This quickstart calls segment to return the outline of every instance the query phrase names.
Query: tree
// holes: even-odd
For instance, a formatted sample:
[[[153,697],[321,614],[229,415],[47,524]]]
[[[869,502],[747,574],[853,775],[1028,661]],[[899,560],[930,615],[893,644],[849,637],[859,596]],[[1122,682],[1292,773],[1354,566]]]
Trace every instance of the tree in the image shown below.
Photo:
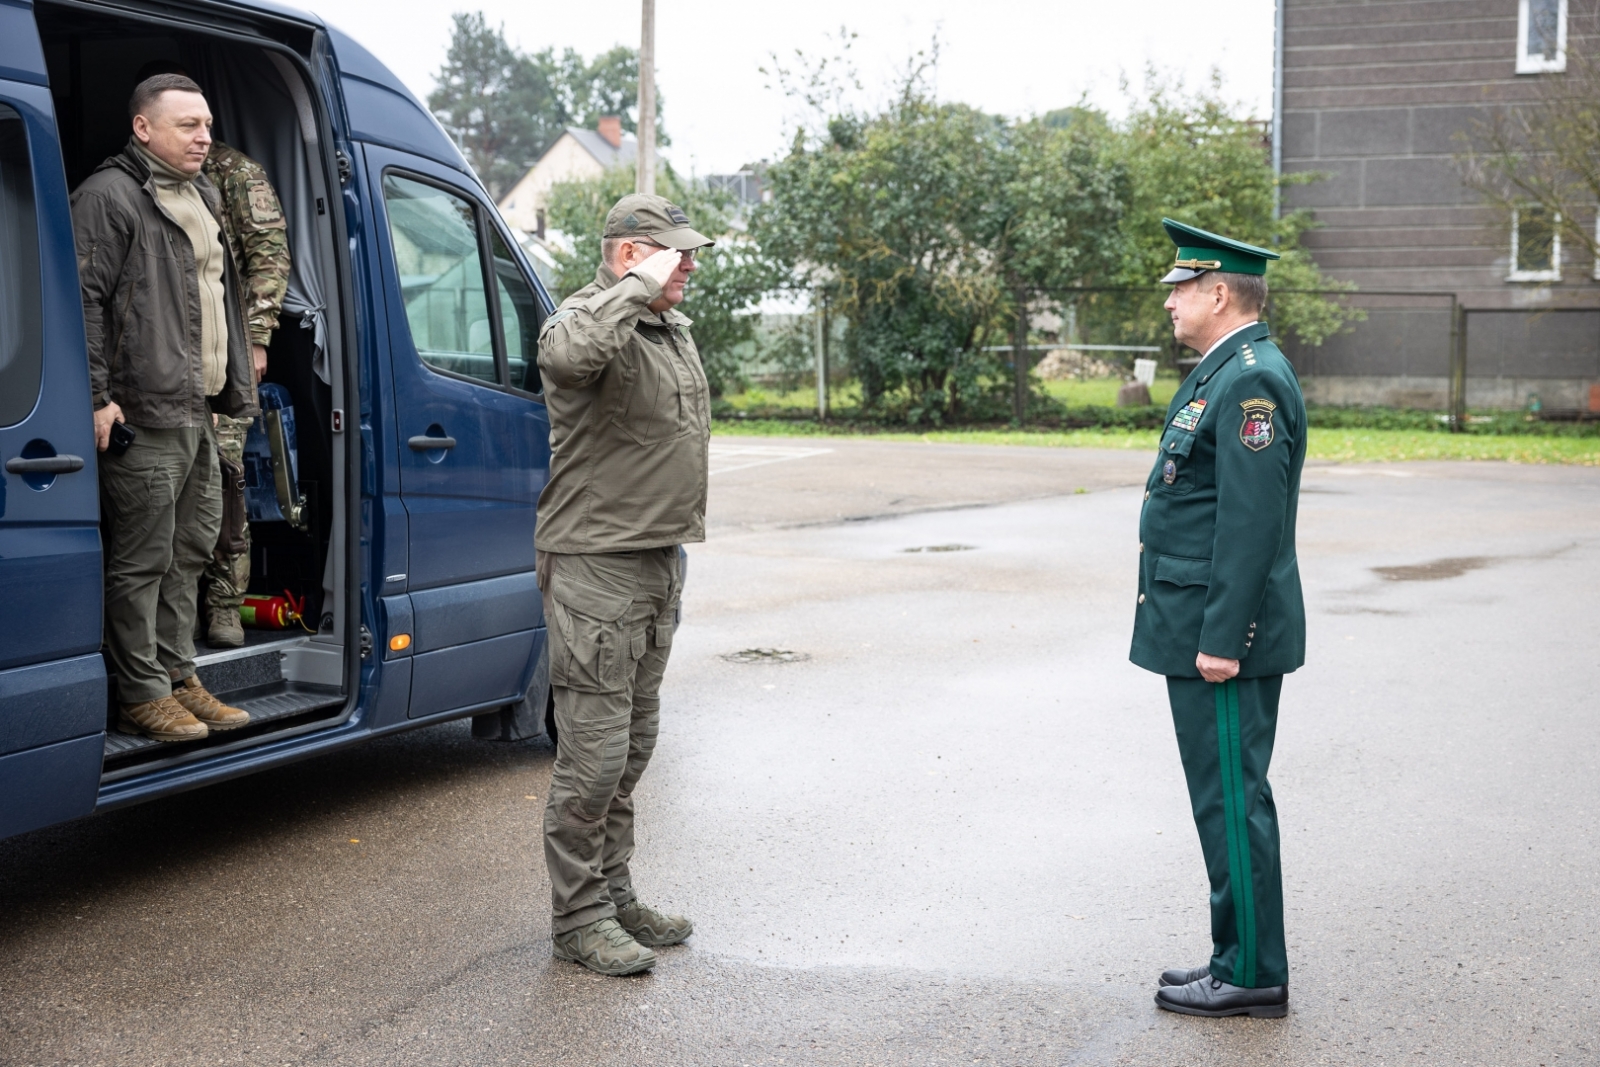
[[[507,43],[503,26],[490,28],[481,12],[453,14],[451,45],[427,104],[458,144],[492,195],[499,200],[570,124],[593,127],[602,116],[617,115],[626,131],[637,132],[638,51],[620,45],[587,61],[571,47],[557,55],[552,47],[527,55]],[[658,143],[669,143],[658,129]],[[661,105],[658,93],[658,127]]]
[[[1596,203],[1600,198],[1600,57],[1589,50],[1600,27],[1591,26],[1588,33],[1569,32],[1566,71],[1534,80],[1532,103],[1489,113],[1462,136],[1463,150],[1456,159],[1465,184],[1479,192],[1492,210],[1503,232],[1510,233],[1514,218],[1520,218],[1519,249],[1525,253],[1534,219],[1546,245],[1557,231],[1567,249],[1582,249],[1593,262],[1600,262],[1600,243],[1595,222]]]
[[[1270,297],[1271,325],[1279,336],[1291,335],[1304,344],[1317,345],[1362,315],[1334,298],[1286,290],[1354,290],[1354,286],[1326,277],[1298,242],[1314,223],[1308,211],[1285,211],[1275,217],[1275,193],[1280,183],[1271,169],[1266,125],[1239,114],[1222,96],[1215,82],[1207,92],[1185,93],[1156,84],[1116,129],[1113,152],[1126,168],[1133,192],[1123,223],[1125,255],[1114,284],[1132,287],[1152,287],[1170,268],[1174,249],[1159,220],[1164,216],[1280,252],[1282,258],[1268,266],[1268,284],[1281,294]],[[1169,319],[1161,310],[1164,293],[1152,291],[1147,297],[1095,297],[1082,304],[1086,319],[1119,337],[1149,343],[1172,344]],[[1282,175],[1282,185],[1317,180],[1313,175]]]
[[[765,252],[788,267],[800,284],[826,289],[833,310],[848,320],[846,350],[868,405],[901,411],[910,422],[936,422],[975,414],[974,405],[1005,391],[1003,365],[984,348],[1005,341],[1022,289],[1072,286],[1116,267],[1123,178],[1085,131],[1030,120],[1015,122],[934,98],[927,81],[934,60],[912,63],[894,101],[875,112],[843,107],[837,94],[811,94],[831,110],[797,133],[788,156],[768,171],[771,200],[757,211],[752,228]],[[812,88],[824,80],[815,73],[804,83]]]
[[[683,209],[696,229],[717,241],[714,247],[701,249],[680,311],[693,320],[693,334],[714,396],[720,396],[741,381],[736,347],[753,339],[756,319],[753,309],[763,294],[778,283],[772,269],[750,238],[731,226],[733,203],[727,195],[683,180],[669,167],[663,167],[657,191]],[[606,216],[618,199],[634,191],[635,174],[631,168],[615,168],[596,180],[557,183],[551,190],[547,219],[565,246],[556,248],[557,288],[561,298],[592,282],[601,263],[601,240]]]

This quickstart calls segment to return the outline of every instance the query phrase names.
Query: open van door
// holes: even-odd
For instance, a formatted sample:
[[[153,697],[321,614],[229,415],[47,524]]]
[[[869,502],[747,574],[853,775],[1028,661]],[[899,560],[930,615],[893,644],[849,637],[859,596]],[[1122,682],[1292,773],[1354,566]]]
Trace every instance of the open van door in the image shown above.
[[[534,513],[549,470],[548,421],[536,369],[537,335],[545,311],[493,209],[464,173],[419,156],[369,144],[363,147],[369,195],[376,213],[390,351],[402,499],[408,516],[409,544],[407,574],[386,576],[384,595],[408,592],[413,614],[411,718],[520,700],[544,621],[534,573]]]
[[[97,799],[107,715],[105,670],[100,653],[102,592],[96,461],[81,302],[65,180],[43,54],[31,10],[0,0],[0,466],[0,735],[0,838],[92,812]]]

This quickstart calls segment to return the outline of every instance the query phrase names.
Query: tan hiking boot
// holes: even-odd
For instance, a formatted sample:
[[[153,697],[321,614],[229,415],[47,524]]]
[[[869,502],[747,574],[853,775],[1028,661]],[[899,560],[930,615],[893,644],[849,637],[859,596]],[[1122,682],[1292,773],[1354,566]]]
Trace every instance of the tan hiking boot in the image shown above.
[[[693,924],[687,917],[664,914],[635,900],[617,908],[617,920],[620,926],[641,945],[659,947],[679,944],[693,933]]]
[[[623,976],[646,970],[654,966],[657,961],[655,953],[635,940],[612,918],[605,918],[563,933],[552,935],[553,957],[579,963],[602,975]]]
[[[206,639],[207,644],[215,648],[236,648],[244,646],[245,638],[238,610],[226,608],[211,608],[209,612],[209,624]]]
[[[143,734],[158,741],[173,742],[203,739],[208,735],[209,729],[171,696],[157,700],[121,706],[119,727],[124,733]]]
[[[173,698],[197,719],[216,730],[228,730],[244,726],[250,722],[250,716],[244,710],[225,705],[205,689],[196,676],[190,676],[181,682],[181,687],[174,692]]]

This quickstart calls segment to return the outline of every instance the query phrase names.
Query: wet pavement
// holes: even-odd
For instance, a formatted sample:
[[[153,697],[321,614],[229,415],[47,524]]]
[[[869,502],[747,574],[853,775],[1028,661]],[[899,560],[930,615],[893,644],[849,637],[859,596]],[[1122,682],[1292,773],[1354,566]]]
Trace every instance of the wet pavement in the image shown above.
[[[1594,693],[1600,681],[1600,471],[1479,464],[1313,467],[1306,474],[1299,543],[1310,618],[1308,666],[1287,680],[1272,780],[1282,820],[1292,1003],[1287,1020],[1206,1020],[1164,1015],[1150,1003],[1158,971],[1207,958],[1206,886],[1160,680],[1127,664],[1143,454],[840,441],[717,440],[709,542],[692,548],[689,592],[665,692],[662,740],[641,788],[637,881],[648,900],[692,914],[699,932],[646,976],[607,980],[549,958],[547,892],[536,834],[552,755],[544,745],[473,742],[460,722],[0,844],[0,1063],[8,1064],[1447,1064],[1599,1064],[1600,774]]]

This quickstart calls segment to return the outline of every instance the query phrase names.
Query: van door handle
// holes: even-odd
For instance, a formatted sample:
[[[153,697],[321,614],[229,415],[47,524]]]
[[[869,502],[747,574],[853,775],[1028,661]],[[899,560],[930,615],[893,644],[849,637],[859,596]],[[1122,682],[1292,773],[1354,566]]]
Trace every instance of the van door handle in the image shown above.
[[[6,461],[5,469],[8,473],[19,474],[62,474],[78,472],[84,468],[85,462],[81,456],[66,454],[59,454],[54,456],[30,458],[15,457]]]
[[[425,435],[419,435],[408,438],[408,447],[414,451],[427,451],[451,449],[457,444],[456,439],[448,436],[436,437]]]

